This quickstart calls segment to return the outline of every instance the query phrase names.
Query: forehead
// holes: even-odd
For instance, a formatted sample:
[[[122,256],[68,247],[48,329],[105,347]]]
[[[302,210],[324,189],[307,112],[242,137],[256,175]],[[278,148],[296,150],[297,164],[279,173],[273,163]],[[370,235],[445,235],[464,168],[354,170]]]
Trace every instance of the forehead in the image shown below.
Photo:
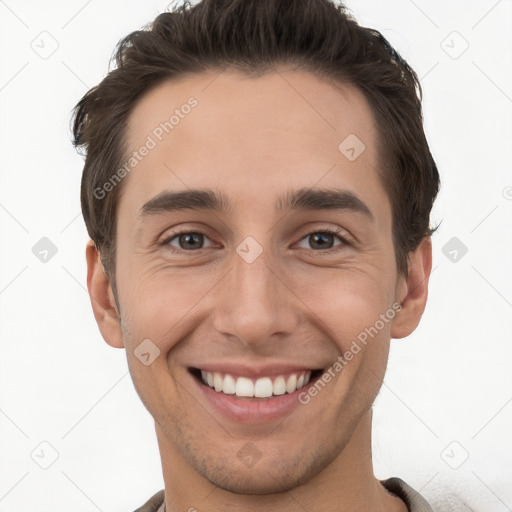
[[[233,70],[221,72],[214,70],[163,82],[151,90],[138,101],[128,120],[127,140],[130,154],[144,147],[148,148],[127,176],[121,201],[136,209],[149,199],[165,190],[206,189],[227,189],[233,191],[235,208],[239,197],[244,204],[254,198],[263,201],[267,196],[273,207],[279,191],[289,191],[291,183],[300,187],[344,188],[365,196],[372,202],[386,200],[379,173],[376,145],[377,128],[371,110],[363,95],[352,86],[328,83],[307,72],[276,70],[253,79]]]

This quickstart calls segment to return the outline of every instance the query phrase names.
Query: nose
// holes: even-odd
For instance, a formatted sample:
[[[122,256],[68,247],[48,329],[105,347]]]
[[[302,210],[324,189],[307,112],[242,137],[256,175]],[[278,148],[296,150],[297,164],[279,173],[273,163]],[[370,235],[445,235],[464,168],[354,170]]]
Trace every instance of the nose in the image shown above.
[[[280,335],[284,337],[296,331],[299,315],[298,301],[291,288],[292,284],[288,283],[284,272],[280,271],[277,264],[270,255],[269,250],[265,250],[252,262],[234,252],[232,259],[232,266],[230,272],[224,277],[214,312],[214,326],[218,332],[248,346],[255,346],[275,343],[275,336]]]

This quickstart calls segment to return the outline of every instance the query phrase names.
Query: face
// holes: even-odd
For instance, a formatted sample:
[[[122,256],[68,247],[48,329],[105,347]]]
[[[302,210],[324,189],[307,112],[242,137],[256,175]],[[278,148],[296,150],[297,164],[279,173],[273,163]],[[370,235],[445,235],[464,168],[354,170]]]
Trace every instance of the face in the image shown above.
[[[114,346],[124,346],[136,390],[155,421],[160,448],[214,484],[237,493],[270,493],[292,488],[320,473],[342,453],[361,419],[369,410],[384,377],[390,337],[403,337],[416,326],[392,305],[404,301],[408,282],[397,274],[392,239],[392,211],[379,172],[375,121],[363,95],[349,85],[331,85],[305,72],[283,70],[252,79],[232,71],[204,73],[159,85],[140,100],[130,116],[128,130],[130,153],[145,145],[150,148],[125,179],[118,207],[116,269],[120,322],[110,324],[94,310],[105,339]],[[161,127],[177,109],[172,129]],[[271,398],[249,397],[254,386],[261,396],[274,392]],[[317,369],[331,374],[329,381],[317,376]],[[194,197],[170,194],[198,192]],[[311,370],[309,383],[300,377]]]

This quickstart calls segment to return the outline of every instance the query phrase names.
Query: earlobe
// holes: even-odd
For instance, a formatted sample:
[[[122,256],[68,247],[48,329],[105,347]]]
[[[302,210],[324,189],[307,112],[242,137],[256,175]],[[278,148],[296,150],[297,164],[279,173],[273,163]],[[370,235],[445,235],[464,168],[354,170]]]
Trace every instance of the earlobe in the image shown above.
[[[411,334],[419,324],[425,308],[428,296],[428,285],[432,264],[432,250],[431,237],[429,236],[424,238],[417,248],[409,254],[409,269],[408,276],[404,277],[398,292],[397,300],[401,303],[402,308],[393,321],[391,332],[391,338],[403,338]]]
[[[124,345],[118,313],[111,285],[102,265],[99,252],[93,241],[91,239],[87,244],[86,248],[87,270],[87,285],[92,306],[95,318],[103,338],[110,346],[123,349]]]

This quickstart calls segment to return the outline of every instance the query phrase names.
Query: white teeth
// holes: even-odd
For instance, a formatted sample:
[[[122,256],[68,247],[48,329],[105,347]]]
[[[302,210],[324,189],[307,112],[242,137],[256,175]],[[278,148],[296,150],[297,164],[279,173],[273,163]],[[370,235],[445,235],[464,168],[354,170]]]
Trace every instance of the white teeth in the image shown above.
[[[222,392],[226,394],[235,394],[236,390],[236,383],[234,379],[231,375],[226,374],[225,378],[224,376],[223,387]]]
[[[256,381],[254,388],[254,396],[256,397],[263,398],[272,396],[273,391],[273,387],[271,379],[267,377],[261,378]]]
[[[286,390],[288,393],[292,393],[293,392],[297,389],[297,376],[294,374],[289,377],[287,382],[286,385]]]
[[[213,375],[213,381],[214,387],[216,391],[222,391],[223,387],[223,379],[221,375],[219,373],[215,372]]]
[[[285,377],[279,376],[275,379],[273,386],[273,394],[277,395],[281,395],[285,393],[286,391],[286,382],[284,378]]]
[[[236,396],[250,397],[254,396],[254,385],[251,379],[243,377],[239,377],[236,382]]]
[[[235,394],[241,397],[248,397],[267,398],[274,395],[278,396],[287,393],[292,393],[296,390],[306,385],[310,381],[311,371],[302,372],[289,375],[287,379],[281,375],[277,376],[272,383],[272,378],[266,377],[262,377],[253,382],[252,379],[245,377],[239,377],[235,380],[233,376],[227,374],[223,375],[217,372],[213,373],[201,370],[202,381],[217,392],[222,392],[226,394]]]

